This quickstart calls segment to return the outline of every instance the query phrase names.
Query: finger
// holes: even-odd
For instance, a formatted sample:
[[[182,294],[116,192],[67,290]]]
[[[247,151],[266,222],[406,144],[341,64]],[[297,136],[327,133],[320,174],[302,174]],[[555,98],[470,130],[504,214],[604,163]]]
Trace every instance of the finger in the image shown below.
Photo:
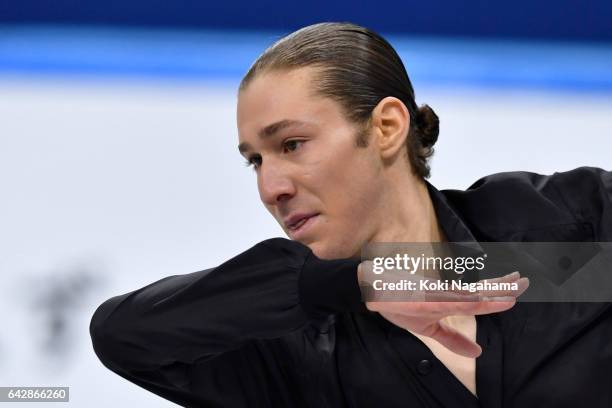
[[[477,293],[466,291],[461,292],[445,291],[421,291],[414,294],[414,301],[437,302],[472,302],[481,300],[481,297]]]
[[[476,343],[452,327],[447,325],[440,321],[433,323],[425,332],[421,333],[432,338],[451,351],[457,354],[472,358],[478,357],[482,352],[481,347]]]
[[[529,278],[523,277],[513,282],[508,282],[506,279],[506,283],[516,283],[516,289],[482,290],[471,292],[467,290],[428,290],[414,293],[414,300],[419,301],[446,302],[476,301],[489,300],[490,298],[509,297],[518,297],[529,287]]]
[[[366,302],[366,306],[369,310],[381,313],[392,314],[396,314],[411,318],[434,319],[438,319],[447,315],[456,310],[460,310],[453,305],[470,305],[474,302],[437,302],[399,301],[380,301],[378,302]]]
[[[457,314],[466,315],[479,315],[497,313],[508,310],[515,305],[516,301],[515,297],[491,297],[479,302],[456,303]]]
[[[488,281],[491,282],[512,282],[517,280],[521,277],[519,271],[514,271],[514,272],[507,274],[503,276],[489,279],[485,279]]]
[[[512,297],[493,297],[486,300],[475,302],[398,302],[391,301],[371,302],[366,302],[366,307],[372,311],[398,314],[410,317],[416,317],[426,319],[433,319],[438,320],[444,317],[454,315],[475,315],[495,313],[507,310],[514,306],[516,300]]]
[[[432,338],[448,349],[455,353],[469,357],[478,357],[481,353],[481,349],[479,345],[452,327],[436,320],[428,322],[424,322],[420,319],[412,317],[407,317],[399,314],[385,313],[382,316],[397,326],[414,333]]]
[[[512,284],[517,284],[515,289],[508,288],[506,289],[491,289],[477,290],[470,293],[477,296],[477,300],[486,300],[487,298],[498,297],[519,297],[529,286],[529,279],[526,277],[522,277],[516,280],[512,281],[504,277],[487,280],[478,281],[481,283],[486,283],[497,284],[501,283]],[[456,290],[452,293],[462,293],[466,290]]]
[[[527,277],[523,277],[515,281],[517,288],[515,289],[490,290],[478,291],[481,298],[486,300],[487,298],[498,297],[513,297],[518,298],[529,286],[529,280]]]
[[[479,290],[477,293],[479,300],[490,300],[491,298],[512,297],[517,298],[524,293],[527,288],[528,288],[530,283],[528,277],[522,277],[517,280],[511,283],[515,284],[515,288],[502,289],[490,290]]]
[[[386,304],[380,307],[380,312],[397,313],[407,317],[424,319],[425,321],[438,320],[448,316],[459,315],[465,315],[470,316],[497,313],[508,310],[514,306],[516,302],[514,298],[510,297],[503,297],[499,298],[492,298],[492,300],[476,302],[403,302],[388,309]]]
[[[483,283],[485,282],[498,284],[499,283],[512,283],[518,281],[520,278],[520,274],[517,270],[513,272],[503,276],[489,279],[483,279],[477,282],[479,283]],[[464,293],[468,293],[472,294],[477,293],[482,293],[482,291],[470,291],[466,289],[462,289],[456,288],[452,285],[449,286],[448,292],[459,293],[463,294]],[[495,296],[493,293],[491,296]],[[500,294],[499,296],[505,296]]]

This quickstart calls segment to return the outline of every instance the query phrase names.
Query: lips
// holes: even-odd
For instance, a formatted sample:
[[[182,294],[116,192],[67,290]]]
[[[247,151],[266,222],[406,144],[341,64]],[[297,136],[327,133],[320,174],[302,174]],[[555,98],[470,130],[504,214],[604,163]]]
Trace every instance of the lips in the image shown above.
[[[298,229],[312,217],[318,215],[318,213],[298,213],[289,217],[285,220],[285,224],[288,229],[293,231]]]
[[[300,228],[308,219],[309,217],[305,218],[302,218],[301,220],[294,224],[289,226],[290,229],[293,230]]]

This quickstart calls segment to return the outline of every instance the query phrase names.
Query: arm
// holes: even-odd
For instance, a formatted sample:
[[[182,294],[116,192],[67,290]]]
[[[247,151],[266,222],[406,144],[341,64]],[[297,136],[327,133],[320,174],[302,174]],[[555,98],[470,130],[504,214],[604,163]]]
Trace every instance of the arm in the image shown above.
[[[195,367],[208,367],[224,379],[223,388],[240,390],[251,389],[252,385],[242,383],[250,378],[261,382],[261,377],[227,373],[233,369],[248,367],[247,360],[268,364],[272,363],[253,346],[258,342],[280,338],[303,328],[310,320],[336,312],[364,310],[356,277],[358,260],[339,260],[327,261],[316,258],[309,248],[297,242],[278,238],[264,241],[215,268],[187,274],[167,277],[135,291],[111,298],[98,307],[91,320],[90,331],[95,352],[106,367],[125,378],[161,396],[184,405],[194,403],[194,391],[190,387]],[[212,384],[210,390],[200,390],[207,402],[220,401],[219,387]]]

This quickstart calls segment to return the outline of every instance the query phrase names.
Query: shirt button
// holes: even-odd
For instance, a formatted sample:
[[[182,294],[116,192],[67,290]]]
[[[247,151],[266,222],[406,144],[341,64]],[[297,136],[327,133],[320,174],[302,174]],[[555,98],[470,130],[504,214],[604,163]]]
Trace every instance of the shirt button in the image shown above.
[[[433,366],[430,360],[424,359],[419,362],[417,366],[417,371],[422,375],[426,375],[430,373],[432,369]]]

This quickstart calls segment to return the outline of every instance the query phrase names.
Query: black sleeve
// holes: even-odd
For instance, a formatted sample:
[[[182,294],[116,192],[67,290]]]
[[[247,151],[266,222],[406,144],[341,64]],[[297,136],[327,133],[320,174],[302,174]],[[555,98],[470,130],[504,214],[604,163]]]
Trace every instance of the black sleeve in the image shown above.
[[[245,365],[241,361],[249,360],[249,365],[268,364],[252,344],[280,338],[300,330],[310,321],[332,313],[348,311],[365,311],[357,281],[357,267],[359,259],[323,260],[317,258],[309,248],[295,241],[275,237],[262,242],[215,268],[183,275],[169,276],[135,291],[111,298],[97,308],[90,323],[90,332],[95,352],[106,367],[130,381],[163,397],[185,406],[213,406],[223,400],[225,390],[233,392],[247,392],[254,385],[243,383],[253,377],[247,375],[231,374],[231,370]],[[195,392],[192,376],[196,365],[200,367],[208,365],[215,366],[216,376],[224,378],[222,385],[210,384],[210,396],[200,390]],[[210,378],[211,383],[221,379]]]

